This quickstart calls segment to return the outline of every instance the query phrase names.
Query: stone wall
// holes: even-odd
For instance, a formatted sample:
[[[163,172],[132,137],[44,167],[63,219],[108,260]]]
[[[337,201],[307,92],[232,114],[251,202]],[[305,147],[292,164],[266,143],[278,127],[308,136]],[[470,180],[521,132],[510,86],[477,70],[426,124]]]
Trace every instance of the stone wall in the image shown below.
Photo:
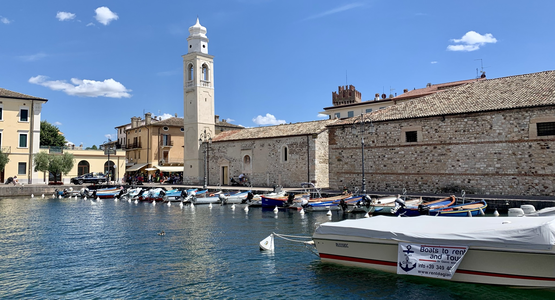
[[[328,153],[327,132],[316,135],[310,135],[286,137],[233,141],[213,142],[210,148],[209,163],[209,185],[223,184],[223,172],[222,167],[228,167],[228,176],[237,178],[239,174],[244,173],[248,176],[253,186],[271,187],[275,185],[281,185],[285,187],[299,187],[301,182],[313,182],[319,187],[328,187]],[[284,153],[287,148],[287,161],[284,160]],[[249,161],[245,162],[245,155],[249,155]]]
[[[555,121],[555,108],[551,107],[534,108],[400,120],[373,123],[375,131],[365,135],[365,172],[368,191],[400,192],[404,187],[410,192],[441,193],[464,191],[468,194],[523,195],[555,195],[555,136],[535,137],[535,119]],[[353,134],[351,125],[329,127],[329,145],[330,187],[335,189],[361,187],[361,140]],[[404,135],[406,131],[418,131],[418,141],[407,143]]]

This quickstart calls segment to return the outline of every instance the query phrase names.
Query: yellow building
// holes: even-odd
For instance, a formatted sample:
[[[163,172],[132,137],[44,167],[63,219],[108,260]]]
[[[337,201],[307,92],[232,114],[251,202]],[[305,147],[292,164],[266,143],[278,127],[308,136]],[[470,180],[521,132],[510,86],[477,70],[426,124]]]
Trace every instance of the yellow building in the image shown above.
[[[131,124],[118,127],[118,133],[121,128],[125,129],[125,143],[122,145],[119,137],[118,140],[122,148],[126,150],[127,166],[127,172],[131,174],[138,172],[146,174],[153,174],[157,171],[170,173],[177,172],[183,172],[183,148],[184,142],[183,127],[184,123],[182,118],[174,117],[163,120],[159,120],[152,117],[151,113],[146,113],[143,121],[140,117],[135,117],[131,118]]]
[[[4,170],[0,171],[0,181],[5,182],[8,177],[13,177],[17,176],[19,183],[26,184],[39,182],[39,173],[34,171],[33,162],[33,155],[39,151],[41,113],[42,105],[49,100],[27,95],[0,88],[0,145],[3,153],[8,154],[9,161]]]
[[[54,147],[50,148],[46,147],[47,148],[41,148],[40,151],[45,151],[51,154],[53,153],[57,153],[61,154],[66,152],[71,153],[74,157],[74,165],[71,171],[66,175],[62,175],[61,181],[65,184],[70,184],[71,178],[79,176],[88,173],[94,172],[98,173],[111,174],[110,179],[111,183],[121,183],[121,180],[125,172],[125,152],[121,150],[115,151],[111,151],[109,156],[106,150],[93,150],[71,149]],[[55,179],[48,174],[48,172],[39,172],[40,180],[33,182],[36,183],[43,183],[47,184],[51,181],[60,181],[60,178]]]

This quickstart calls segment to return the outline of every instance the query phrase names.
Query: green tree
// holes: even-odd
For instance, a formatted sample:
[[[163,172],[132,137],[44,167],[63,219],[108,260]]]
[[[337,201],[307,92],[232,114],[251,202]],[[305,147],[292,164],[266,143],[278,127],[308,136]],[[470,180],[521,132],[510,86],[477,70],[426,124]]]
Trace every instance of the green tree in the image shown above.
[[[59,154],[49,154],[44,151],[37,153],[34,157],[35,171],[49,172],[54,175],[54,178],[58,178],[62,174],[66,175],[70,172],[74,165],[74,158],[73,154],[69,153]]]
[[[9,161],[8,155],[2,152],[0,148],[0,171],[3,170],[4,170],[5,166]]]
[[[54,146],[61,147],[65,145],[66,141],[64,136],[60,132],[58,127],[49,123],[45,120],[41,121],[40,134],[40,146]]]
[[[93,147],[86,147],[85,150],[98,150],[98,147],[95,145],[91,146]]]

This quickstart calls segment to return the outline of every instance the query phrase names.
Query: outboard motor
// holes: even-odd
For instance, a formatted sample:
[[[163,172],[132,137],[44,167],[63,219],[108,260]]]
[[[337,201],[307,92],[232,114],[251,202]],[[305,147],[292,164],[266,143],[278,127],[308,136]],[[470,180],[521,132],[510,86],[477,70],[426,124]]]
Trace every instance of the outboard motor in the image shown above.
[[[181,194],[181,198],[184,199],[186,199],[188,195],[187,196],[187,191],[186,190],[182,190]]]
[[[287,201],[287,205],[291,206],[293,203],[293,201],[295,197],[294,193],[289,193],[288,196]]]
[[[222,193],[223,194],[219,194],[218,196],[222,205],[226,204],[227,202],[227,197]]]
[[[370,196],[366,195],[365,194],[362,198],[362,204],[367,207],[370,207],[372,201]]]
[[[341,199],[340,202],[339,206],[340,206],[343,211],[346,211],[348,207],[344,199]]]
[[[429,215],[430,209],[429,207],[421,204],[418,207],[418,211],[420,214],[421,215]]]
[[[395,199],[395,205],[393,209],[392,208],[392,213],[395,214],[396,214],[399,209],[404,208],[405,208],[405,201],[399,197]]]

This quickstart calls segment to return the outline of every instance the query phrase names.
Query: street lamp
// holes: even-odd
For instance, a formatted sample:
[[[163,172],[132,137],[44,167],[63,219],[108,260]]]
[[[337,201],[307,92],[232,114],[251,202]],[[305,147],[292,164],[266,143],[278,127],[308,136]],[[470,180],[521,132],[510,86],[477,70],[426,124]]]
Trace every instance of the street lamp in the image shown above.
[[[111,139],[108,139],[108,142],[104,142],[104,154],[107,154],[108,156],[108,167],[107,182],[109,183],[111,181],[112,169],[110,158],[110,155],[113,150],[112,149],[112,143]]]
[[[364,139],[364,135],[366,132],[366,128],[368,125],[368,132],[374,132],[374,127],[371,119],[369,115],[365,116],[362,112],[360,116],[354,120],[352,126],[352,132],[358,136],[357,131],[357,122],[358,124],[361,139],[361,143],[362,165],[362,195],[366,194],[366,182],[365,175],[364,148],[365,144]],[[369,125],[365,124],[369,121]]]
[[[211,134],[205,130],[200,135],[199,139],[199,143],[205,144],[204,145],[203,153],[204,155],[204,182],[203,189],[207,189],[207,171],[208,173],[207,164],[207,159],[208,149],[209,143],[210,145],[212,141]]]

